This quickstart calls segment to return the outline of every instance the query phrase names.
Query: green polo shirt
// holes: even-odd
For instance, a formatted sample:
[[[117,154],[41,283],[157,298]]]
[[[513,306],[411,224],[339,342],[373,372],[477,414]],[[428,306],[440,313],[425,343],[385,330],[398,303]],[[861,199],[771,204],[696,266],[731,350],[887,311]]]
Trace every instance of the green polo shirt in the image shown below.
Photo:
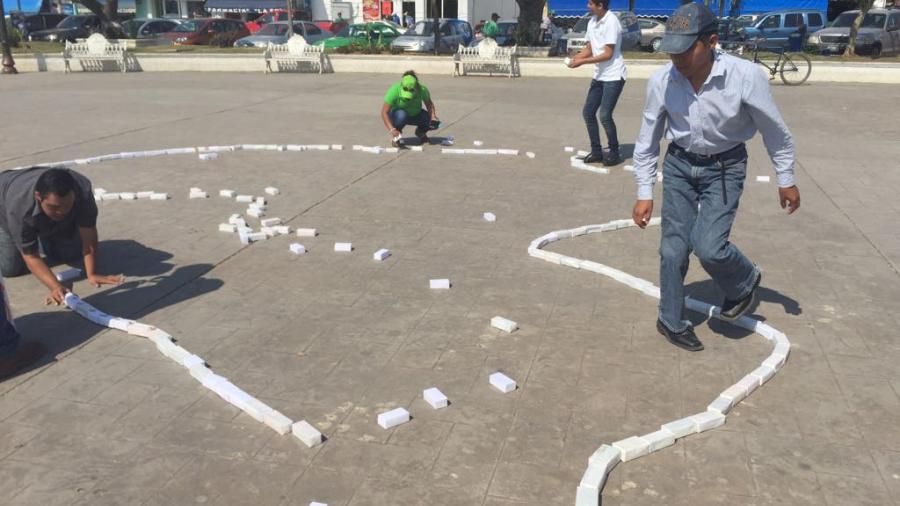
[[[384,98],[384,103],[389,105],[392,108],[398,108],[404,110],[409,116],[417,116],[422,110],[422,105],[424,101],[430,101],[430,93],[427,87],[420,83],[417,90],[411,99],[405,100],[400,97],[401,85],[399,82],[392,85],[387,92]]]

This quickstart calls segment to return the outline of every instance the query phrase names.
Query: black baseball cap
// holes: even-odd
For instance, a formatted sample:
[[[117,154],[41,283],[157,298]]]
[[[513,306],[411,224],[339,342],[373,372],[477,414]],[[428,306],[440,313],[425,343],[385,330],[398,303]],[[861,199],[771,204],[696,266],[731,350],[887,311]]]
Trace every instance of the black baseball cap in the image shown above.
[[[718,25],[717,19],[710,9],[703,4],[697,3],[689,3],[679,7],[668,19],[666,23],[665,33],[661,42],[659,51],[671,54],[678,54],[686,52],[697,39],[700,34],[717,31]]]

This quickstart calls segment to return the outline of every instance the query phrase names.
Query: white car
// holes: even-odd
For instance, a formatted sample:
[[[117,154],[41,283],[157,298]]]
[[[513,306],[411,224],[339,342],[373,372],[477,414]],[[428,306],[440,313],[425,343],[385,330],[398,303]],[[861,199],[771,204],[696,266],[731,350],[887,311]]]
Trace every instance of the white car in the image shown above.
[[[273,22],[264,25],[255,34],[239,39],[234,43],[234,47],[267,47],[268,43],[277,44],[283,44],[287,42],[288,38],[288,22]],[[313,44],[321,40],[334,36],[330,31],[322,29],[310,22],[306,21],[295,21],[293,25],[293,33],[303,36],[308,44]]]

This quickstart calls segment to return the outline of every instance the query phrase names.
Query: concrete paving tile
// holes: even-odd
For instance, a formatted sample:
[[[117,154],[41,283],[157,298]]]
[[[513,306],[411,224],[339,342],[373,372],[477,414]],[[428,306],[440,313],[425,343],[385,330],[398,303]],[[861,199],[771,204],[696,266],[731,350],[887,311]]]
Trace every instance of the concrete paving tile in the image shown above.
[[[743,435],[725,430],[714,430],[684,439],[685,463],[685,473],[692,495],[712,494],[719,493],[749,496],[755,494],[755,489],[750,468],[750,453],[746,448]]]
[[[363,482],[360,476],[353,472],[341,469],[335,470],[312,466],[303,473],[292,485],[286,493],[286,498],[281,504],[285,506],[308,506],[312,501],[323,502],[329,505],[343,506],[347,505]]]
[[[880,478],[863,478],[852,476],[843,476],[824,473],[817,473],[818,480],[822,487],[822,491],[827,505],[881,505],[890,504],[892,499]]]
[[[214,497],[214,503],[223,501],[235,504],[280,504],[286,497],[292,483],[301,476],[303,470],[285,465],[258,462],[254,463],[244,458],[226,458],[215,456],[203,456],[191,461],[179,470],[159,491],[161,496],[171,501],[188,500],[195,502],[205,502]]]
[[[575,483],[579,478],[570,472],[564,472],[554,467],[546,465],[533,465],[501,462],[497,466],[488,493],[493,496],[522,500],[538,500],[545,504],[573,504],[576,487]]]
[[[889,451],[885,450],[873,450],[871,453],[878,467],[883,482],[888,489],[892,498],[895,502],[900,498],[900,457],[900,452]]]

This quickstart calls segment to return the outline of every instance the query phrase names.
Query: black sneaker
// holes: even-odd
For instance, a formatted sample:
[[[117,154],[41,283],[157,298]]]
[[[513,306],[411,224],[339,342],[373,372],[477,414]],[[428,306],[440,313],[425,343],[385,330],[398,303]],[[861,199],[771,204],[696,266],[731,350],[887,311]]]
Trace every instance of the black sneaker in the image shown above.
[[[427,135],[427,130],[425,129],[421,129],[417,128],[415,132],[416,136],[423,145],[427,144],[431,143],[430,142]]]
[[[602,161],[602,156],[597,155],[593,153],[588,154],[588,155],[581,159],[584,163],[601,163]]]
[[[623,161],[618,151],[616,149],[615,151],[611,150],[608,154],[603,160],[603,165],[608,167],[617,165],[622,163]]]
[[[727,298],[723,301],[720,314],[722,319],[728,321],[733,321],[739,318],[745,314],[753,304],[756,298],[756,292],[761,282],[761,272],[758,271],[756,280],[753,285],[749,294],[743,298],[735,301],[728,300]]]
[[[704,346],[695,334],[692,328],[690,327],[680,333],[676,333],[670,330],[659,320],[657,320],[657,329],[662,335],[666,337],[668,341],[674,345],[686,350],[694,352],[703,350]]]

